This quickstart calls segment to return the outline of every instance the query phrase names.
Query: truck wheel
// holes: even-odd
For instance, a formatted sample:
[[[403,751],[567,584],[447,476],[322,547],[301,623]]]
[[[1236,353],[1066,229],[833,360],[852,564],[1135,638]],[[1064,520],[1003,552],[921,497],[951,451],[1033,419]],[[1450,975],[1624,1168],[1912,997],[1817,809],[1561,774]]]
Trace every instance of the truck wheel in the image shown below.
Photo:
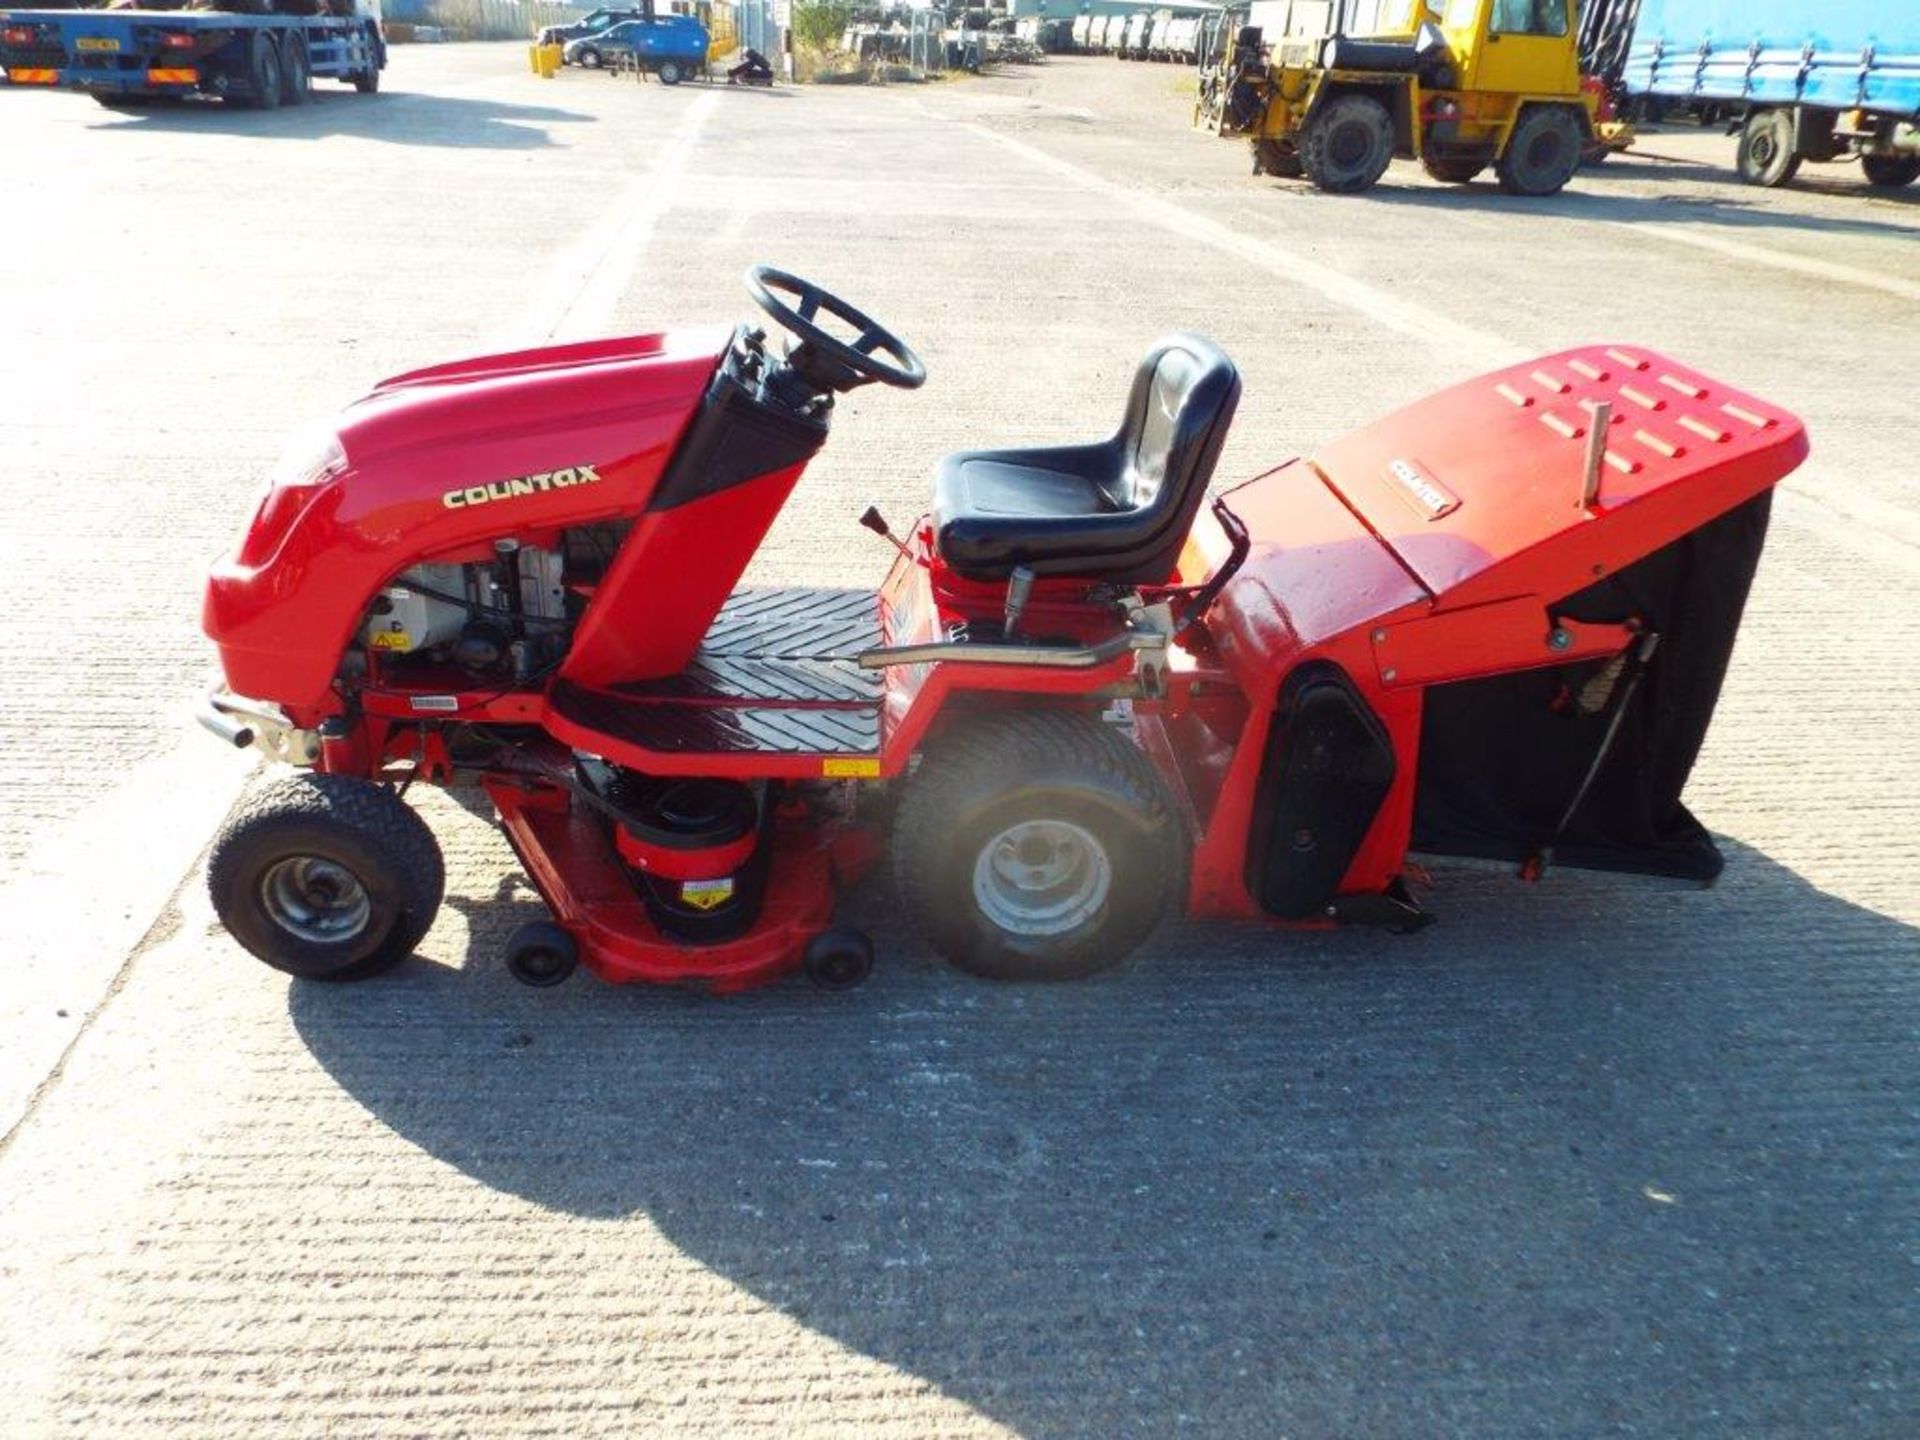
[[[354,72],[348,77],[354,88],[360,94],[376,94],[380,87],[380,44],[377,32],[370,28],[365,32],[364,41],[368,59],[367,69]]]
[[[1442,183],[1451,184],[1465,184],[1477,177],[1487,167],[1484,159],[1469,157],[1442,157],[1424,153],[1421,162],[1423,168],[1430,177]]]
[[[237,941],[270,966],[304,979],[355,980],[386,968],[410,954],[431,925],[444,893],[444,870],[439,848],[429,828],[393,791],[369,781],[347,776],[309,773],[282,780],[242,802],[217,835],[208,863],[208,886],[217,916]]]
[[[1794,147],[1792,112],[1784,107],[1751,111],[1743,126],[1736,154],[1736,169],[1745,182],[1772,188],[1787,184],[1798,170],[1801,160]]]
[[[1086,975],[1113,965],[1147,938],[1184,886],[1187,843],[1159,775],[1141,750],[1107,724],[1079,714],[1031,710],[965,721],[930,745],[906,789],[895,824],[893,854],[899,891],[939,952],[960,968],[988,978],[1059,979]]]
[[[1862,166],[1867,182],[1877,188],[1896,189],[1910,184],[1920,177],[1920,155],[1867,155],[1862,157]]]
[[[683,77],[683,73],[678,63],[669,60],[661,63],[658,67],[656,73],[661,84],[668,86],[678,85]]]
[[[1300,178],[1304,172],[1299,152],[1293,147],[1271,139],[1262,138],[1252,141],[1252,169],[1255,176],[1263,174],[1283,178]]]
[[[1299,147],[1305,174],[1317,188],[1330,193],[1357,193],[1372,187],[1385,172],[1391,159],[1394,142],[1392,119],[1385,107],[1374,96],[1350,93],[1333,99],[1310,120]]]
[[[1585,141],[1580,124],[1568,109],[1557,106],[1533,106],[1524,112],[1512,131],[1505,149],[1496,162],[1496,172],[1502,189],[1511,194],[1543,198],[1560,192],[1577,171]]]
[[[257,31],[252,37],[249,46],[247,76],[251,94],[247,103],[250,108],[266,110],[278,107],[284,86],[283,69],[279,49],[270,35]]]
[[[305,105],[309,96],[311,73],[310,61],[304,39],[296,34],[289,34],[285,39],[282,56],[283,86],[281,97],[282,103],[288,106]]]

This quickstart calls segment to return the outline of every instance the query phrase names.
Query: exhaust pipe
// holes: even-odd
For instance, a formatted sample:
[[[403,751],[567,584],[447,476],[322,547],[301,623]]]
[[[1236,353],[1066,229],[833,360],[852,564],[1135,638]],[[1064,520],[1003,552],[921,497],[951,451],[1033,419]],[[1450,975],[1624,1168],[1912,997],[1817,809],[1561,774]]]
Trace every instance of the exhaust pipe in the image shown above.
[[[203,697],[196,709],[196,718],[203,728],[241,750],[253,746],[256,736],[254,728],[237,717],[220,709],[210,697]]]

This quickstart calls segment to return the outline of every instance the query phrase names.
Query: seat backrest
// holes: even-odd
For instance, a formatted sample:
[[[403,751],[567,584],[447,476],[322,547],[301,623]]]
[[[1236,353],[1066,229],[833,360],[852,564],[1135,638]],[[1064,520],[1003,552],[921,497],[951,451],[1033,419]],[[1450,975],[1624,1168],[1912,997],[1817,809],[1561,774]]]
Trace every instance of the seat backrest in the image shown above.
[[[1207,488],[1242,388],[1236,365],[1214,342],[1194,334],[1177,334],[1158,341],[1138,367],[1119,436],[1125,463],[1108,497],[1117,509],[1153,512],[1151,528],[1177,527],[1183,534]]]

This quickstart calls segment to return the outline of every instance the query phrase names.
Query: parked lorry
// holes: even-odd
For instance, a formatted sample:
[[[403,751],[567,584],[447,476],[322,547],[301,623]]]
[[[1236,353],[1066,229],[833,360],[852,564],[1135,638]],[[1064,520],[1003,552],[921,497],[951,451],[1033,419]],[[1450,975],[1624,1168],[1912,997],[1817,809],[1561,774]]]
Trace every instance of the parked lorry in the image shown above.
[[[312,78],[340,79],[362,94],[376,93],[386,57],[378,0],[232,0],[256,12],[295,7],[320,13],[233,13],[206,10],[132,9],[0,9],[0,72],[11,85],[80,89],[111,110],[136,108],[167,99],[206,95],[259,110],[304,103]]]
[[[1738,119],[1737,170],[1750,183],[1776,187],[1790,181],[1803,161],[1860,159],[1868,183],[1888,189],[1920,180],[1920,5],[1907,0],[1640,0],[1611,0],[1615,32],[1623,10],[1632,30],[1618,69],[1620,85],[1631,100],[1728,107]]]

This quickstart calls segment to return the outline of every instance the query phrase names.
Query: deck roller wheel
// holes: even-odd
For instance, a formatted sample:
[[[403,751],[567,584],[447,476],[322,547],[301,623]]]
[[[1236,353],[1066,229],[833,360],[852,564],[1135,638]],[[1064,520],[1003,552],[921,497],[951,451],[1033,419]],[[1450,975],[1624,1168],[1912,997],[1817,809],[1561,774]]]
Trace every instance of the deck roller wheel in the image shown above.
[[[849,926],[833,926],[810,941],[804,953],[804,971],[811,982],[822,989],[832,991],[846,990],[859,986],[870,976],[873,963],[872,942],[864,932]]]
[[[578,947],[570,932],[552,921],[531,921],[517,928],[507,942],[505,963],[508,972],[521,983],[537,989],[560,985],[573,974],[578,964]]]

